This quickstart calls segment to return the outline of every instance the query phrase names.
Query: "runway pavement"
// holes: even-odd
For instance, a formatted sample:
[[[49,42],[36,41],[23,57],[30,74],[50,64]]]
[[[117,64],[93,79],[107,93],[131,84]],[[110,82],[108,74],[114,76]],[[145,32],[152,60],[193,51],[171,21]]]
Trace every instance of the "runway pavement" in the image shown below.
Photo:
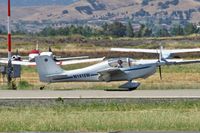
[[[15,91],[9,90],[0,90],[0,100],[7,99],[55,99],[59,98],[68,99],[144,99],[193,99],[200,99],[200,89],[198,90],[191,90],[187,89],[189,90],[145,90],[125,91],[114,91],[94,90],[79,90],[59,91],[55,91],[41,90],[43,91],[37,90],[19,90]]]

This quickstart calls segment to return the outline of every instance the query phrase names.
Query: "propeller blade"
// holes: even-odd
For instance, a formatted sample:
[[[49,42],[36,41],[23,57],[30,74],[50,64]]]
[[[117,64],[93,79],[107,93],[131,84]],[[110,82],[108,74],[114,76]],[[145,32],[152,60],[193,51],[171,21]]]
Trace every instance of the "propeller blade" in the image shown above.
[[[160,65],[159,67],[159,72],[161,81],[162,79],[162,69]]]

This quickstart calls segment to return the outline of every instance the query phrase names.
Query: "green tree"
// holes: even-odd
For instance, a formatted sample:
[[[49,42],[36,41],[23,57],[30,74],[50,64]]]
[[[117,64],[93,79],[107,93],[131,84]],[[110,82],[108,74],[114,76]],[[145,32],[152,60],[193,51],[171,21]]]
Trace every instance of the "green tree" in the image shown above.
[[[175,36],[180,35],[184,35],[184,30],[181,26],[180,24],[174,24],[176,25],[172,25],[174,26],[170,28],[170,35]]]
[[[145,37],[153,35],[152,34],[152,30],[148,28],[148,27],[143,24],[140,25],[140,30],[138,31],[136,36],[139,37]]]
[[[144,31],[144,35],[142,36],[148,37],[152,36],[152,29],[151,29],[147,27],[146,27]]]
[[[165,37],[170,36],[170,35],[167,29],[162,27],[157,27],[157,28],[154,35],[157,37]]]
[[[103,32],[102,30],[102,34],[109,35],[110,33],[109,28],[109,24],[108,23],[104,23],[102,26]]]
[[[137,33],[137,37],[143,37],[143,36],[145,32],[145,26],[146,25],[142,24],[140,25],[140,29]]]
[[[104,33],[107,35],[111,35],[119,37],[122,37],[126,35],[126,25],[125,27],[122,23],[118,22],[115,22],[111,24],[107,24],[103,26]]]
[[[57,34],[62,35],[69,35],[69,28],[67,27],[63,28],[59,28],[57,32]]]
[[[188,23],[188,25],[187,23],[184,29],[184,33],[187,35],[192,34],[196,32],[196,28],[192,23]]]
[[[77,34],[77,28],[73,25],[72,24],[69,28],[69,35]]]
[[[134,32],[131,22],[129,21],[126,27],[126,35],[129,37],[134,37]]]
[[[41,35],[48,36],[53,36],[57,35],[56,30],[51,27],[47,27],[43,29],[40,33]]]
[[[0,34],[5,34],[6,32],[6,27],[2,25],[0,25]]]

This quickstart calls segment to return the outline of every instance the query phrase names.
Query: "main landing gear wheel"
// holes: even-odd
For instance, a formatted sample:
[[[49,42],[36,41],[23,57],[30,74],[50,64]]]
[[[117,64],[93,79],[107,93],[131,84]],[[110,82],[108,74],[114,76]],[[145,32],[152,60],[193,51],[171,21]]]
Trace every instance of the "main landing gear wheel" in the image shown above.
[[[128,81],[128,82],[120,86],[119,88],[125,88],[129,90],[130,91],[136,90],[140,85],[140,83],[136,82]]]
[[[132,88],[128,88],[129,91],[133,91],[137,89],[139,87],[136,87]]]
[[[133,91],[137,89],[140,85],[140,83],[136,82],[132,82],[130,81],[124,84],[119,87],[121,89],[107,89],[104,91]]]
[[[118,89],[106,89],[103,91],[134,91],[135,89],[130,88],[132,89],[126,88],[120,88]]]

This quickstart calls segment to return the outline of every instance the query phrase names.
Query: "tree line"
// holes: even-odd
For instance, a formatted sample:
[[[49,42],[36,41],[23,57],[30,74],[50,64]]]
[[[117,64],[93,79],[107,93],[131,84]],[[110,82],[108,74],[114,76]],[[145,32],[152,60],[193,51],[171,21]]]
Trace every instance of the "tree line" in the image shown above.
[[[113,22],[115,23],[107,24],[108,23],[103,24],[100,28],[95,28],[87,26],[77,26],[73,25],[62,28],[55,29],[51,27],[48,27],[42,30],[42,31],[36,34],[44,36],[48,36],[65,35],[63,36],[78,34],[86,37],[95,36],[105,36],[124,37],[164,37],[188,35],[196,33],[199,33],[200,31],[194,24],[190,23],[189,23],[184,26],[183,26],[179,24],[175,24],[170,27],[167,28],[163,26],[157,25],[159,26],[148,27],[147,25],[141,24],[137,30],[134,29],[130,21],[129,23],[125,24],[118,22]]]
[[[193,23],[188,23],[184,26],[179,24],[175,24],[169,27],[160,25],[156,25],[150,26],[142,24],[136,29],[133,27],[131,21],[126,24],[124,24],[120,22],[114,22],[110,24],[106,23],[101,26],[97,28],[92,27],[88,26],[80,26],[72,25],[60,28],[56,28],[48,27],[44,28],[41,32],[35,33],[33,33],[39,36],[58,36],[56,35],[66,36],[78,34],[86,37],[97,36],[104,36],[123,37],[164,37],[188,35],[196,33],[200,33],[200,29],[197,28],[196,25],[192,24]],[[28,34],[25,32],[19,31],[15,31],[14,34]],[[0,34],[4,32],[3,31],[0,27]]]

